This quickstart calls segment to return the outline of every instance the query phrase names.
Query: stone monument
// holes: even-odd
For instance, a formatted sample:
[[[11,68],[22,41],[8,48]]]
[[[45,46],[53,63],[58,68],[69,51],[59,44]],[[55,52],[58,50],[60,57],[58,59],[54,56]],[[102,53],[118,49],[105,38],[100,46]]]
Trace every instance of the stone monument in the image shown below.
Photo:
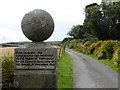
[[[54,30],[54,22],[50,14],[43,10],[39,9],[36,9],[26,14],[25,15],[22,20],[21,26],[24,34],[27,38],[33,41],[34,42],[28,43],[17,48],[16,48],[14,53],[15,57],[16,75],[15,80],[15,84],[17,88],[57,88],[56,76],[56,72],[57,54],[57,49],[54,47],[44,42],[43,41],[49,38],[52,34]]]

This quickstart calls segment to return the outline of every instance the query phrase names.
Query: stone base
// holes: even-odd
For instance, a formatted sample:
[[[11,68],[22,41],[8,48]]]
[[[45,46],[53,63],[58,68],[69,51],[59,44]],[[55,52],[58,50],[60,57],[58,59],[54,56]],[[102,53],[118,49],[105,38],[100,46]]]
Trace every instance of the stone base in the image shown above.
[[[15,49],[15,65],[16,69],[15,86],[18,88],[55,88],[57,87],[56,76],[56,70],[57,54],[57,49],[54,47],[46,43],[40,42],[31,42],[33,43],[29,43],[24,45],[20,47]]]
[[[17,70],[16,73],[17,73],[16,78],[16,84],[17,88],[57,88],[56,81],[56,73],[51,71],[39,70]]]

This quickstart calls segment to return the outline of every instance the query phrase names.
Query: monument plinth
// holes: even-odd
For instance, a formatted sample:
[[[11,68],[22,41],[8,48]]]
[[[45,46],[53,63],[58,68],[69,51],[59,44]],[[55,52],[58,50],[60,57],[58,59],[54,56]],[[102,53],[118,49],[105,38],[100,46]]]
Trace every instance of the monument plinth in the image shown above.
[[[57,87],[56,78],[56,72],[57,54],[57,49],[54,47],[44,42],[43,41],[49,38],[52,34],[54,30],[54,23],[52,18],[50,15],[50,14],[43,10],[36,9],[24,15],[21,25],[23,32],[27,38],[33,41],[34,42],[28,43],[19,47],[15,49],[15,58],[16,74],[16,78],[15,82],[17,83],[16,86],[16,87],[21,88],[55,88]]]

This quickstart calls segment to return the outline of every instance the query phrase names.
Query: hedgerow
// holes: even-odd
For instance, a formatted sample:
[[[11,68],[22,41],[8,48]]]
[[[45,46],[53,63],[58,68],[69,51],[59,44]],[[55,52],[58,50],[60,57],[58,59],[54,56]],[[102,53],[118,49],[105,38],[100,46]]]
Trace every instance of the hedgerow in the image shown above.
[[[100,41],[94,42],[94,43],[90,41],[86,41],[85,43],[79,42],[79,40],[73,40],[71,41],[67,44],[67,46],[68,48],[77,50],[78,51],[84,54],[92,54],[96,55],[98,59],[106,59],[110,60],[116,64],[119,65],[120,63],[120,59],[119,61],[120,57],[120,41],[114,40],[110,40]]]

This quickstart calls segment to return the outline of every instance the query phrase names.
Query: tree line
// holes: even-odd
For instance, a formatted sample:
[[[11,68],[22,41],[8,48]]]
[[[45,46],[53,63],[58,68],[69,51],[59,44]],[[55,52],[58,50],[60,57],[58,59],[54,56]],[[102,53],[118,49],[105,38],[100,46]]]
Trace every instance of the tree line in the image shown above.
[[[96,3],[91,4],[86,6],[84,12],[85,10],[85,19],[83,25],[74,25],[68,33],[68,35],[72,37],[73,39],[77,39],[92,40],[120,40],[120,0],[119,2],[115,2],[110,4],[104,3],[103,3],[99,5]],[[68,40],[66,39],[72,39],[70,38],[65,38],[64,41]]]

